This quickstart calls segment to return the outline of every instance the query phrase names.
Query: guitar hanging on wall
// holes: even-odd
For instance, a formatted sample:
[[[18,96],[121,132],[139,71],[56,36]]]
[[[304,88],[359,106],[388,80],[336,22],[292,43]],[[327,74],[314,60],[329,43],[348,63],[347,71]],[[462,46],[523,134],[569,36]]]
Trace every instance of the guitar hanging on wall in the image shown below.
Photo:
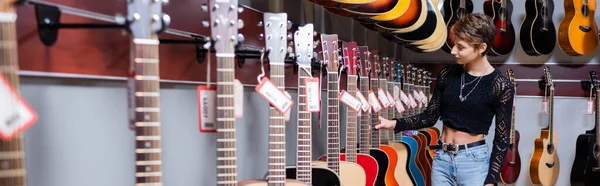
[[[556,39],[557,39],[555,26],[552,20],[554,8],[553,0],[525,0],[525,10],[526,12],[525,17],[520,27],[520,32],[519,36],[521,47],[525,53],[532,56],[547,55],[551,53],[554,49],[556,44]]]
[[[484,11],[486,15],[492,17],[496,30],[496,38],[493,45],[492,45],[488,54],[492,56],[505,55],[509,54],[512,51],[515,44],[515,32],[511,21],[513,9],[512,1],[508,0],[500,0],[500,2],[497,0],[486,0],[484,3]]]
[[[559,26],[558,34],[559,46],[566,54],[573,56],[590,54],[594,52],[599,42],[598,33],[598,27],[594,19],[596,7],[596,0],[565,0],[564,3],[565,15]]]
[[[516,182],[520,174],[521,170],[521,160],[520,155],[518,151],[518,146],[520,138],[520,133],[515,128],[516,99],[514,99],[512,110],[512,115],[510,136],[510,140],[509,147],[501,173],[501,181],[506,184],[511,184]],[[517,85],[514,76],[514,72],[510,69],[507,70],[507,75],[514,86],[514,98],[517,94]]]
[[[600,161],[597,160],[600,158],[600,115],[599,111],[600,109],[598,103],[600,103],[600,83],[597,78],[597,75],[595,71],[590,71],[590,76],[591,88],[595,94],[595,106],[595,124],[593,129],[596,133],[587,133],[579,135],[576,142],[576,152],[571,172],[570,181],[572,186],[594,186],[600,184]]]
[[[472,13],[473,9],[473,4],[472,0],[447,0],[443,2],[444,16],[444,21],[448,30],[448,33],[450,33],[450,30],[455,23],[461,18],[467,15]],[[448,53],[450,53],[454,45],[454,39],[451,34],[450,34],[445,43],[442,49]]]

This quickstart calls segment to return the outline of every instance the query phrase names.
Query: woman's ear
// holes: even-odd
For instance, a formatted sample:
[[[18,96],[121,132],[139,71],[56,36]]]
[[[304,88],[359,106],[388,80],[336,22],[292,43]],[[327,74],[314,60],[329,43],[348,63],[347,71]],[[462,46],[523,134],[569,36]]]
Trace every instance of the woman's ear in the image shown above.
[[[483,52],[486,51],[487,47],[487,44],[486,43],[482,43],[480,44],[479,44],[478,48],[480,52],[481,55],[483,55]]]

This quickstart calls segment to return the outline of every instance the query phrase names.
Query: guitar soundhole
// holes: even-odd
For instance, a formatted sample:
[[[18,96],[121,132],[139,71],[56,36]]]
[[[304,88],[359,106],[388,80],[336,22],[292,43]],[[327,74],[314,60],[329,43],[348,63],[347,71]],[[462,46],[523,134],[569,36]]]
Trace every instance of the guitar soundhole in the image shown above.
[[[552,154],[554,151],[555,150],[553,145],[547,145],[547,152],[550,154]]]
[[[591,27],[587,26],[579,26],[579,29],[584,32],[588,32],[591,31]]]

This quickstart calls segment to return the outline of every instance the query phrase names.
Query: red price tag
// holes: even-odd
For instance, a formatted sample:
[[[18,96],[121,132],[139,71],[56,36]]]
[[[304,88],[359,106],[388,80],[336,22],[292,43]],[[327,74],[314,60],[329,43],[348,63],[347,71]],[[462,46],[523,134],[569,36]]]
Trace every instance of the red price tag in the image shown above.
[[[372,90],[370,90],[368,95],[369,99],[369,102],[373,110],[377,113],[382,109],[382,108],[375,94]]]
[[[15,92],[15,91],[9,84],[4,77],[0,73],[0,109],[0,131],[0,137],[4,140],[9,140],[16,136],[20,133],[28,128],[36,122],[38,118],[38,116],[30,106],[24,101],[22,97]]]
[[[586,111],[587,115],[592,115],[594,111],[594,102],[592,100],[588,100],[587,103],[587,110],[586,108],[587,112]]]
[[[288,97],[278,88],[266,77],[264,77],[261,82],[261,83],[256,86],[255,90],[262,96],[277,110],[281,113],[284,114],[292,107],[293,103],[293,101]]]
[[[546,100],[542,100],[542,114],[546,115],[547,113],[548,115],[548,101]]]
[[[357,99],[350,94],[349,94],[344,90],[342,90],[342,91],[338,98],[339,100],[350,108],[358,112],[361,107],[362,103]]]
[[[198,86],[197,90],[198,92],[198,107],[199,115],[198,113],[199,119],[199,129],[201,133],[212,133],[216,132],[217,127],[216,126],[216,115],[217,111],[216,102],[216,86],[212,86],[211,88],[207,88],[207,86]]]

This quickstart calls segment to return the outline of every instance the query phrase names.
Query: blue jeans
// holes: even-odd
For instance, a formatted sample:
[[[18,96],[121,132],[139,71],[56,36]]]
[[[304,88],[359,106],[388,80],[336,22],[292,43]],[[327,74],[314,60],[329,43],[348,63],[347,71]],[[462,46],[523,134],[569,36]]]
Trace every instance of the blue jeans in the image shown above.
[[[489,163],[489,152],[487,145],[481,145],[467,149],[459,150],[457,154],[452,154],[439,149],[435,151],[435,154],[432,166],[432,186],[483,186],[488,173]]]

